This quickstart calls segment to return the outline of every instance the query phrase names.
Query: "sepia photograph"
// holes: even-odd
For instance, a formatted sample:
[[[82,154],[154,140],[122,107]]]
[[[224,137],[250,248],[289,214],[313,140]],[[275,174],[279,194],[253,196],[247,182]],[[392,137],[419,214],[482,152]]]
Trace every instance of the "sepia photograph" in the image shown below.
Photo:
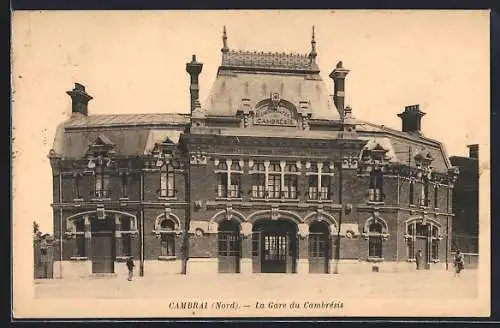
[[[12,246],[13,314],[15,318],[126,318],[379,317],[488,317],[490,312],[490,59],[489,11],[441,10],[265,10],[187,11],[14,11],[12,17]]]

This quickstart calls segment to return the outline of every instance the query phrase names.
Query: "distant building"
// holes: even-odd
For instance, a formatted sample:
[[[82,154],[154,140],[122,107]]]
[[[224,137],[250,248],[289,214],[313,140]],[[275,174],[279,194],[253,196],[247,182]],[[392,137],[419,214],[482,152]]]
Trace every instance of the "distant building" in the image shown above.
[[[453,222],[453,241],[452,246],[455,251],[458,247],[462,252],[473,253],[478,253],[479,219],[479,146],[476,144],[468,146],[469,150],[469,157],[464,157],[454,156],[449,158],[453,165],[459,168],[460,174],[453,190],[453,211],[455,215]]]
[[[185,67],[190,76],[191,109],[184,114],[88,115],[88,103],[92,98],[81,83],[68,93],[72,100],[72,116],[59,125],[49,157],[53,172],[54,235],[58,242],[55,270],[64,277],[127,271],[122,261],[131,256],[140,263],[141,274],[196,273],[320,273],[370,271],[374,265],[381,271],[414,269],[415,252],[422,249],[427,268],[444,268],[451,245],[451,186],[458,173],[450,162],[442,144],[421,134],[421,120],[424,114],[417,105],[408,106],[398,115],[402,121],[402,132],[354,118],[352,109],[344,104],[346,76],[349,72],[340,61],[330,75],[333,81],[333,102],[319,72],[314,31],[308,55],[234,51],[229,49],[224,28],[221,66],[206,102],[200,104],[198,78],[203,66],[194,56]]]

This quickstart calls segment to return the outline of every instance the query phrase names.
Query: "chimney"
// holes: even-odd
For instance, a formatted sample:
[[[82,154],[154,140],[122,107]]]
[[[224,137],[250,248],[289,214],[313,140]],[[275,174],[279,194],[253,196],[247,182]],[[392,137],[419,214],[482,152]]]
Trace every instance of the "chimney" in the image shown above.
[[[339,113],[343,116],[344,112],[345,92],[345,78],[349,71],[343,67],[342,61],[339,61],[336,66],[336,69],[331,72],[329,76],[333,80],[334,84],[334,93],[333,97],[334,103]]]
[[[467,146],[469,149],[469,158],[474,159],[478,159],[479,145],[477,144],[472,144]]]
[[[186,64],[186,70],[189,74],[191,79],[190,84],[191,112],[198,106],[199,102],[199,86],[198,77],[202,70],[203,64],[196,61],[196,55],[192,55],[192,61]]]
[[[421,131],[421,118],[427,113],[421,112],[418,104],[416,105],[405,106],[404,112],[396,115],[402,119],[402,131],[405,132],[411,133],[415,132],[420,133]]]
[[[73,90],[65,92],[70,96],[72,100],[72,114],[80,113],[86,116],[88,115],[88,102],[94,98],[85,92],[85,86],[79,83],[75,83]]]

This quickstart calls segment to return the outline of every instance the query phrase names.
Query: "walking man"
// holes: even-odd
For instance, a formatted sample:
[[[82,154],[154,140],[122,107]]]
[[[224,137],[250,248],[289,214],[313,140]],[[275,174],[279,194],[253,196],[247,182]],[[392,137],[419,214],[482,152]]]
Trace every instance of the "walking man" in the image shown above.
[[[464,259],[463,255],[459,249],[457,249],[455,256],[454,262],[455,270],[455,276],[460,276],[460,272],[464,269]]]
[[[422,251],[419,249],[416,254],[415,256],[416,264],[416,268],[417,270],[421,270],[422,268]]]
[[[126,263],[128,270],[128,281],[132,281],[133,275],[133,270],[135,266],[134,263],[133,258],[132,256],[128,258]]]

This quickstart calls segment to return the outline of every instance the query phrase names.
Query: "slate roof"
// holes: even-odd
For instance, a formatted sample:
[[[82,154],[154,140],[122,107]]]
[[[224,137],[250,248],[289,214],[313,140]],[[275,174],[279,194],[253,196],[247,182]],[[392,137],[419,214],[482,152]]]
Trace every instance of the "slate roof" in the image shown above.
[[[189,120],[189,116],[182,114],[162,114],[135,114],[113,115],[90,115],[86,117],[78,114],[72,117],[58,126],[53,145],[53,150],[64,159],[74,159],[84,157],[89,146],[99,138],[106,138],[108,142],[115,145],[113,150],[117,156],[140,156],[147,153],[153,149],[155,143],[165,141],[168,137],[172,142],[177,143],[181,134]]]
[[[312,119],[339,120],[339,114],[333,102],[319,73],[320,71],[314,60],[307,55],[296,54],[272,53],[241,51],[230,51],[222,54],[222,62],[219,68],[216,79],[205,102],[201,105],[208,116],[234,116],[245,98],[250,100],[249,104],[253,108],[257,102],[270,97],[272,92],[279,93],[281,99],[289,101],[299,108],[299,101],[307,101],[312,114]]]

